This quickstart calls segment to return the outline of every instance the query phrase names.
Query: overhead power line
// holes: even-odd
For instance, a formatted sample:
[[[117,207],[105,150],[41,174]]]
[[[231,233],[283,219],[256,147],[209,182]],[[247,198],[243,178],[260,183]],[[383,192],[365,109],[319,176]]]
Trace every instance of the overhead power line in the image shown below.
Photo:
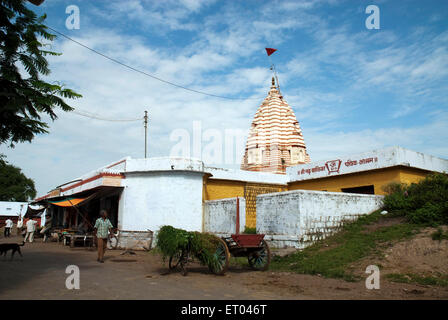
[[[89,50],[94,53],[103,57],[107,59],[124,67],[139,73],[152,78],[159,81],[173,86],[179,88],[195,93],[213,97],[232,100],[250,100],[255,99],[259,100],[261,98],[253,98],[245,97],[247,98],[235,97],[230,97],[213,94],[198,90],[189,88],[163,79],[146,72],[138,69],[122,62],[109,56],[98,51],[78,41],[51,27],[47,26],[47,28],[69,40]]]
[[[84,110],[78,109],[80,108],[75,108],[72,112],[79,115],[89,118],[99,120],[114,122],[133,122],[140,121],[144,119],[143,117],[130,119],[115,119],[104,117],[100,115],[95,114]]]

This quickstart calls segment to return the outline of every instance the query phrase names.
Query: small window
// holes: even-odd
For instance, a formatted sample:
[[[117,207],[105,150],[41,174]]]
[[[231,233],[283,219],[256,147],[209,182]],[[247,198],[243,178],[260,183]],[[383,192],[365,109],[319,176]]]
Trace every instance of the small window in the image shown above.
[[[363,186],[348,188],[342,188],[341,191],[346,193],[350,193],[367,194],[375,194],[374,191],[374,186],[372,185],[366,185],[368,186]]]

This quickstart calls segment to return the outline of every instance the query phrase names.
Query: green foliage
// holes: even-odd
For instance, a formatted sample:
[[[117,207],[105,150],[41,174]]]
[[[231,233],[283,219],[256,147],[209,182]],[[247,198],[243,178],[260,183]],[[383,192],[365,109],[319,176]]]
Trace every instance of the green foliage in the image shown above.
[[[177,229],[171,226],[163,226],[160,230],[157,237],[157,246],[164,258],[173,256],[180,250],[185,250],[187,247],[191,238],[191,234],[185,230]]]
[[[256,228],[251,228],[246,226],[244,232],[244,234],[256,234]]]
[[[393,182],[389,184],[383,188],[387,195],[384,199],[384,208],[389,211],[396,215],[405,215],[409,208],[410,204],[407,200],[406,193],[407,195],[407,188],[405,184],[401,184]]]
[[[170,226],[163,226],[160,230],[157,237],[157,247],[164,259],[168,258],[183,250],[188,250],[194,256],[204,265],[210,266],[213,269],[218,262],[216,252],[220,242],[219,238],[211,234],[196,232],[190,232]]]
[[[46,114],[54,121],[57,117],[54,108],[59,108],[66,112],[73,109],[62,99],[67,98],[77,98],[82,96],[60,84],[46,82],[40,79],[40,75],[46,76],[50,74],[49,64],[45,56],[50,55],[55,56],[60,54],[46,49],[56,36],[47,32],[47,28],[43,23],[46,16],[37,17],[35,13],[25,6],[25,1],[11,0],[0,0],[0,112],[0,144],[9,142],[12,147],[18,142],[31,141],[36,134],[47,133],[48,124],[41,120],[41,114]],[[26,72],[21,72],[21,68]]]
[[[388,193],[384,200],[384,208],[394,214],[402,215],[406,216],[409,221],[416,224],[422,224],[434,226],[442,224],[448,224],[448,175],[440,173],[435,173],[428,176],[417,184],[405,185],[401,185],[395,184],[389,185]]]
[[[431,234],[431,238],[434,240],[436,240],[440,241],[446,239],[444,240],[448,240],[448,231],[446,232],[442,232],[444,231],[440,228],[438,228],[435,232]]]
[[[274,269],[309,274],[320,274],[325,277],[343,278],[348,281],[354,281],[356,278],[349,269],[349,265],[370,254],[377,252],[378,245],[405,238],[412,236],[416,231],[418,226],[408,223],[394,224],[390,226],[382,227],[369,232],[368,225],[376,222],[381,219],[391,219],[391,217],[381,215],[379,211],[368,215],[361,217],[355,222],[345,225],[343,230],[300,251],[294,253],[285,257],[275,257],[271,264],[271,269]]]
[[[404,283],[415,283],[423,285],[431,285],[444,286],[444,287],[448,286],[448,276],[441,274],[426,275],[422,275],[407,273],[408,274],[391,273],[393,274],[388,274],[384,277],[393,282]]]
[[[34,182],[32,179],[28,178],[22,173],[20,168],[14,166],[9,164],[4,160],[2,155],[0,155],[0,201],[14,201],[25,202],[32,199],[36,196],[36,192]]]

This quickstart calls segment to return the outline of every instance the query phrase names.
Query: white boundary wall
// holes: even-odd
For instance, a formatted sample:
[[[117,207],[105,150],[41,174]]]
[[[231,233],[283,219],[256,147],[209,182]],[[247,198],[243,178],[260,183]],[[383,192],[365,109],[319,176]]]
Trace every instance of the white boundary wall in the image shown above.
[[[274,247],[288,247],[303,248],[311,244],[315,241],[323,238],[338,230],[344,222],[351,221],[362,215],[370,213],[382,207],[383,196],[329,192],[296,190],[291,191],[267,194],[257,196],[257,218],[256,223],[257,233],[266,234],[265,238]]]
[[[204,201],[204,232],[209,232],[220,235],[226,236],[235,233],[236,229],[236,205],[237,201],[236,198],[228,198],[226,199]],[[245,226],[245,207],[246,203],[244,198],[239,197],[240,230],[241,234],[244,230]]]

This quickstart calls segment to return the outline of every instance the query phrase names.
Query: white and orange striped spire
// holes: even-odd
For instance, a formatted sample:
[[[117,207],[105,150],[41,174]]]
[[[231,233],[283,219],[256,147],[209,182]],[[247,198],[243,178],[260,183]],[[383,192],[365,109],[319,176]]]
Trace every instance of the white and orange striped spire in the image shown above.
[[[310,158],[306,151],[306,146],[299,123],[292,109],[280,93],[274,77],[272,77],[272,85],[268,94],[258,109],[253,120],[248,137],[244,155],[241,166],[241,170],[256,171],[262,171],[274,173],[285,174],[286,167],[310,162]]]

